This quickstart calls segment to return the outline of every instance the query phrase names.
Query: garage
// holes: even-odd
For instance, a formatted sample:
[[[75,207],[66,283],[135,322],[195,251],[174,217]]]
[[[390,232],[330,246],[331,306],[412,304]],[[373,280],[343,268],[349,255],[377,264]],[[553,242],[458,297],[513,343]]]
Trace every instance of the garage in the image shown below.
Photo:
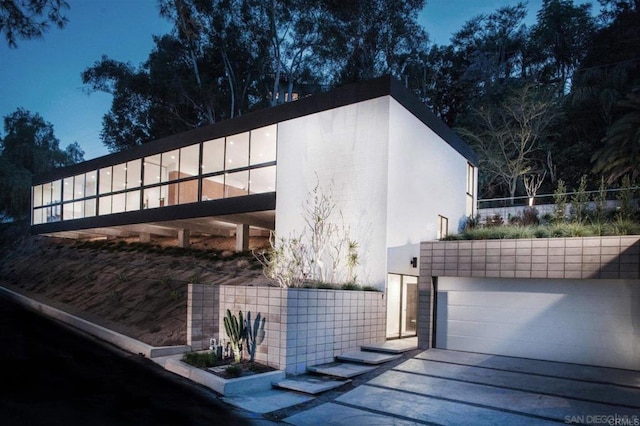
[[[494,278],[439,277],[434,279],[435,294],[434,319],[434,344],[436,348],[619,368],[640,370],[640,279],[528,279]]]

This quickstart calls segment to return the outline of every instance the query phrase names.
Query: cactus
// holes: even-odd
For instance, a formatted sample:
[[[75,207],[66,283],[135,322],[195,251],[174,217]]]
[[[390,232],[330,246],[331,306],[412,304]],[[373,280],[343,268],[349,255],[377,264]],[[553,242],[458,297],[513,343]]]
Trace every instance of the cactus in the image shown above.
[[[260,313],[257,314],[255,320],[251,323],[251,313],[247,311],[246,328],[246,343],[247,351],[250,356],[250,361],[253,362],[255,357],[256,347],[263,342],[265,335],[265,328],[266,318],[262,318]]]
[[[242,311],[239,311],[239,318],[232,314],[228,308],[226,314],[226,316],[223,321],[226,333],[230,341],[231,348],[234,354],[234,361],[237,363],[241,362],[242,356],[243,343],[246,338],[246,331],[245,322],[243,318]]]

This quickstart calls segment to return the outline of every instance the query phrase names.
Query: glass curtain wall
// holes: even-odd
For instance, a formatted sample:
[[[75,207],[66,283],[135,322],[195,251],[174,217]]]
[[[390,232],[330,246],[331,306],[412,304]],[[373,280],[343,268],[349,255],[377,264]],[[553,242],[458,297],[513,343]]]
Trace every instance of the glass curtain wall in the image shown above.
[[[32,190],[32,224],[38,224],[148,209],[276,191],[276,152],[277,126],[275,124],[247,132],[207,141],[94,170],[89,172],[34,186]]]

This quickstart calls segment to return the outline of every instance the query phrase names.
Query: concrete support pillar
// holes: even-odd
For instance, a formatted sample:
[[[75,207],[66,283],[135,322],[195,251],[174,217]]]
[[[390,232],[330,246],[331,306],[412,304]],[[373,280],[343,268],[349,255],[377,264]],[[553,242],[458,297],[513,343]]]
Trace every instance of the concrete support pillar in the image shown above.
[[[139,242],[142,243],[150,243],[151,241],[151,234],[149,233],[144,233],[144,232],[139,234]]]
[[[250,229],[249,225],[241,224],[236,225],[236,252],[241,252],[249,250],[249,243]]]
[[[178,230],[178,246],[182,248],[188,248],[190,245],[190,233],[189,229],[182,229]]]

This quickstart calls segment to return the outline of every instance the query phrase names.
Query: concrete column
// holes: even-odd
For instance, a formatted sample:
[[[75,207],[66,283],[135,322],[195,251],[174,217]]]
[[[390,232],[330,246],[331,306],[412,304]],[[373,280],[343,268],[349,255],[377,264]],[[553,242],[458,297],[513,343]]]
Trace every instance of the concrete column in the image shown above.
[[[182,229],[178,230],[178,246],[182,248],[188,248],[190,245],[189,237],[190,239],[190,233],[189,229]]]
[[[241,224],[236,225],[236,252],[241,252],[249,250],[249,239],[250,229],[249,225]]]
[[[144,243],[150,243],[151,241],[151,234],[149,233],[140,233],[139,236],[139,242]]]

